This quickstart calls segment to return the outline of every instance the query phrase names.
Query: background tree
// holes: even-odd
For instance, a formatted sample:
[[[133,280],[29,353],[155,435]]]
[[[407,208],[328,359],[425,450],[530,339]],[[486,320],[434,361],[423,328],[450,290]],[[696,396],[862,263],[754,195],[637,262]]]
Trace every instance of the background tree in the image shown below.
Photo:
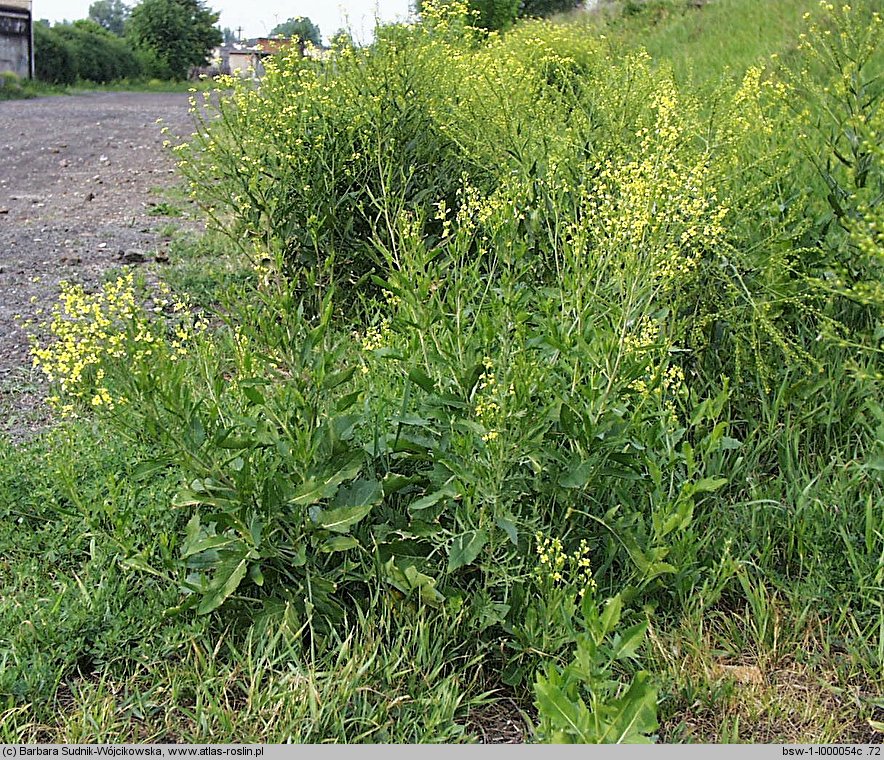
[[[275,26],[270,32],[269,36],[273,37],[279,35],[286,37],[297,37],[302,43],[308,41],[317,46],[321,46],[321,33],[319,27],[312,22],[308,17],[294,17]]]
[[[510,27],[517,18],[528,17],[546,17],[559,13],[570,11],[583,6],[583,0],[468,0],[468,4],[475,15],[475,25],[490,30],[501,30]],[[416,12],[421,13],[422,1],[416,0]]]
[[[138,78],[142,72],[140,62],[131,48],[125,41],[104,28],[94,21],[87,19],[68,24],[57,24],[52,31],[59,37],[66,42],[74,57],[77,78],[99,83]]]
[[[145,51],[154,58],[158,70],[151,73],[156,76],[181,80],[186,78],[190,67],[204,65],[213,47],[222,43],[223,36],[216,26],[219,14],[206,7],[204,0],[144,0],[132,11],[126,34],[135,46]]]
[[[568,12],[577,9],[583,5],[583,0],[522,0],[519,12],[519,17],[546,17],[558,13]]]
[[[120,36],[124,35],[125,24],[130,14],[130,8],[120,0],[96,0],[89,6],[88,18],[115,35]]]
[[[235,31],[228,27],[224,27],[221,31],[224,46],[225,45],[229,45],[239,41],[238,37]]]
[[[468,0],[469,9],[473,14],[473,19],[469,23],[474,26],[492,31],[508,29],[514,23],[518,15],[522,0]],[[423,2],[417,0],[416,5],[417,12],[421,14]]]
[[[40,21],[34,25],[35,69],[36,79],[54,84],[65,85],[75,84],[77,77],[77,67],[73,51],[69,43],[65,40],[54,30],[50,28],[49,23]]]

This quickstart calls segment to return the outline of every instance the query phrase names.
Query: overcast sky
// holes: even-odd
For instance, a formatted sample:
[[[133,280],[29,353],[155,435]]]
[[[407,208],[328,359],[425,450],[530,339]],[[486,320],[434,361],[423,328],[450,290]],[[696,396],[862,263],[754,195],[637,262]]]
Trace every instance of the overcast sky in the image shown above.
[[[221,13],[220,26],[235,29],[242,25],[244,38],[265,35],[277,24],[291,17],[306,16],[318,25],[326,41],[339,29],[345,26],[352,28],[357,39],[365,40],[373,27],[376,15],[383,21],[406,20],[413,0],[208,0],[207,6]],[[86,17],[92,0],[33,0],[33,15],[35,19],[47,19],[51,21],[72,20]],[[129,0],[128,5],[138,4],[133,0]]]

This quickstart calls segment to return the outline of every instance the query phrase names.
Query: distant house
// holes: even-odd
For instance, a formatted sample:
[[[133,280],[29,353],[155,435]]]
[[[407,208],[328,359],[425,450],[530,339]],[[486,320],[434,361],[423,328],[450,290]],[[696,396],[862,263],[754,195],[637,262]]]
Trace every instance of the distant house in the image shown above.
[[[0,0],[0,72],[11,72],[22,78],[34,78],[34,58],[32,8],[31,0]]]
[[[265,37],[246,40],[242,42],[216,48],[212,57],[212,68],[222,74],[229,74],[242,76],[259,77],[264,74],[263,61],[268,57],[286,52],[296,46],[302,56],[314,58],[324,58],[325,49],[304,45],[301,41],[290,38],[269,38]]]

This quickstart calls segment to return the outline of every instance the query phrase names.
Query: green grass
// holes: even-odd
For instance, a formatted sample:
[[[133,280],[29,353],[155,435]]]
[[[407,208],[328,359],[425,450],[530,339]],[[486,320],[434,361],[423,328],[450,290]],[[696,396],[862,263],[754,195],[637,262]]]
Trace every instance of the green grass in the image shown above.
[[[642,47],[650,53],[654,60],[672,67],[679,79],[700,83],[713,82],[728,73],[739,77],[749,66],[767,63],[772,55],[789,58],[797,45],[798,36],[803,30],[803,14],[818,11],[818,3],[813,0],[713,0],[701,8],[680,0],[673,0],[631,16],[619,11],[571,16],[572,23],[586,24],[593,33],[606,33],[626,48]]]
[[[96,92],[126,92],[187,93],[194,90],[205,91],[213,89],[214,84],[211,80],[198,82],[157,80],[124,80],[103,84],[83,81],[73,85],[55,85],[35,80],[20,80],[8,81],[0,88],[0,101],[5,100],[31,99],[38,97],[86,94]]]

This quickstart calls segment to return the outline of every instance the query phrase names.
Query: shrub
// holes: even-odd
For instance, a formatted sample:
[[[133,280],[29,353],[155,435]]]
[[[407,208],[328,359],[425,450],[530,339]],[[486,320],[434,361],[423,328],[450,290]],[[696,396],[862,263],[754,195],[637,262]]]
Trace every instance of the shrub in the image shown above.
[[[69,42],[56,31],[41,23],[36,23],[34,28],[35,64],[36,78],[54,84],[69,85],[75,83],[78,75],[77,63],[73,49]]]
[[[105,83],[123,79],[140,77],[142,71],[139,62],[131,48],[122,40],[92,21],[78,21],[72,24],[56,25],[52,31],[66,42],[72,52],[79,79],[100,83]]]

